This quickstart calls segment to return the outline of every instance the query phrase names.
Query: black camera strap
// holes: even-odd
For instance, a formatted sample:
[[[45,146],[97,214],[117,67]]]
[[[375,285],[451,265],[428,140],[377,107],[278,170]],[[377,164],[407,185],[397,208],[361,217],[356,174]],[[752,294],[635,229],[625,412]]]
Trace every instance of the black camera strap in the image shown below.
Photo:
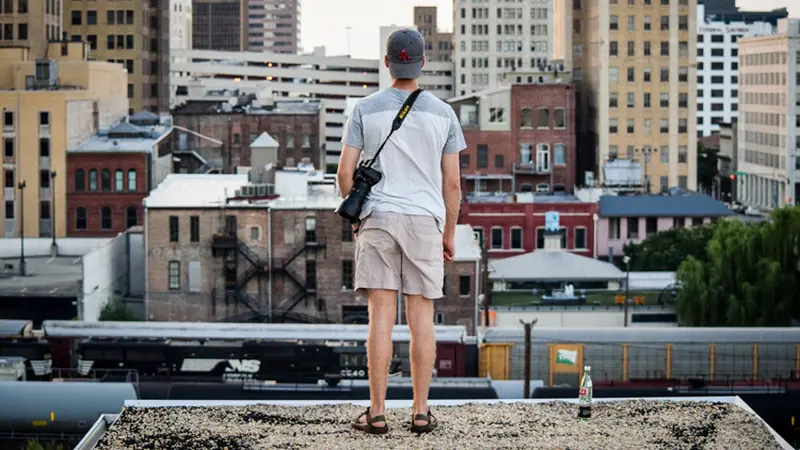
[[[394,132],[400,128],[405,118],[408,114],[419,96],[423,91],[423,89],[417,89],[409,95],[405,102],[398,113],[393,122],[390,132],[377,151],[374,157],[367,161],[363,161],[360,165],[363,165],[367,167],[371,167],[377,159],[387,142]]]

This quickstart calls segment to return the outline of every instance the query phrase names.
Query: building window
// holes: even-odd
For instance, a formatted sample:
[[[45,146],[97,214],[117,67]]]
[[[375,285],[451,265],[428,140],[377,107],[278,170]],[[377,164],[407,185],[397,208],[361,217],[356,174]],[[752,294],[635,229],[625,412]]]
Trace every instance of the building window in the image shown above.
[[[40,220],[47,220],[51,219],[51,202],[49,201],[40,201],[40,211],[39,209]]]
[[[5,111],[3,117],[3,127],[6,128],[13,128],[14,126],[14,115],[13,111]]]
[[[504,122],[504,108],[497,108],[493,107],[489,109],[489,123],[500,123]]]
[[[101,229],[107,230],[112,229],[113,225],[112,220],[112,211],[110,207],[102,207],[101,210]]]
[[[170,242],[179,242],[179,218],[176,216],[169,216],[169,230]]]
[[[557,128],[565,128],[565,110],[560,108],[554,110],[554,127]]]
[[[73,26],[82,25],[82,11],[78,10],[74,10],[72,11],[71,12],[71,23]]]
[[[342,220],[342,233],[341,238],[342,242],[353,242],[353,231],[351,223],[347,220]]]
[[[574,249],[578,250],[587,248],[587,232],[586,228],[580,227],[576,227],[574,230],[575,235],[574,236]]]
[[[523,108],[521,112],[521,122],[520,127],[525,128],[532,127],[532,110],[529,108]]]
[[[51,185],[50,172],[49,170],[40,170],[39,181],[40,188],[47,189],[49,189]]]
[[[609,133],[612,134],[616,134],[618,131],[618,120],[615,118],[611,118],[613,119],[609,119]]]
[[[502,228],[498,227],[493,227],[491,230],[491,249],[503,249],[503,232]]]
[[[504,155],[495,155],[495,167],[498,168],[503,168],[504,166]]]
[[[108,169],[103,169],[101,173],[101,189],[103,192],[107,192],[111,191],[111,179],[110,170]]]
[[[459,296],[469,296],[471,291],[471,277],[468,275],[459,275]]]
[[[513,227],[511,230],[511,249],[523,249],[523,232],[522,228],[517,227]]]
[[[434,318],[434,323],[438,325],[445,324],[445,318],[443,313],[441,312],[436,312]]]
[[[180,290],[180,261],[169,261],[168,266],[168,286],[169,290]]]
[[[566,163],[565,146],[562,144],[554,144],[554,150],[553,163],[557,165],[565,165]]]
[[[316,225],[316,217],[306,217],[305,222],[305,242],[311,242],[309,243],[317,242]]]
[[[548,144],[537,144],[537,153],[536,158],[537,166],[537,170],[541,172],[546,172],[550,170],[550,150]]]
[[[5,219],[14,219],[15,215],[14,201],[7,201],[9,200],[5,201]]]
[[[352,260],[342,260],[342,290],[352,290],[354,286],[354,281],[353,283],[354,275],[354,266]]]
[[[250,228],[250,238],[252,241],[256,241],[260,240],[260,234],[261,228],[258,226],[253,226],[251,227]]]
[[[92,192],[96,192],[98,188],[97,171],[96,169],[91,169],[89,172],[89,191]]]
[[[84,207],[78,207],[76,210],[76,229],[81,230],[86,230],[88,225],[87,213],[87,209]]]
[[[131,206],[126,209],[126,229],[137,226],[138,224],[138,212],[136,207]]]
[[[483,247],[484,235],[483,237],[484,232],[483,228],[477,227],[473,227],[473,231],[475,238],[479,244],[479,245],[482,249]]]
[[[81,192],[85,190],[86,186],[85,185],[85,173],[84,169],[77,169],[75,173],[75,177],[74,181],[75,191]]]
[[[120,192],[122,192],[124,188],[124,174],[122,169],[116,169],[115,172],[115,180],[114,187],[115,191]]]
[[[316,290],[317,286],[317,270],[316,261],[312,260],[306,260],[306,278],[305,283],[306,289],[311,290]]]
[[[127,175],[127,190],[130,192],[136,192],[137,190],[137,171],[134,169],[129,169]]]
[[[43,158],[49,158],[50,156],[50,139],[48,138],[40,138],[39,141],[39,156]]]
[[[12,138],[5,138],[3,139],[4,147],[4,157],[7,158],[14,158],[15,151],[14,150],[14,139]]]
[[[190,216],[190,242],[200,242],[200,227],[199,216]]]
[[[286,147],[289,148],[294,148],[295,146],[295,135],[293,134],[287,134],[286,143]]]
[[[88,10],[87,13],[86,17],[87,21],[87,25],[97,25],[97,11],[93,10]]]
[[[627,218],[627,226],[628,230],[627,237],[629,239],[638,239],[639,235],[639,217],[633,218]]]
[[[621,220],[619,217],[609,218],[608,237],[609,240],[616,240],[620,239]]]
[[[549,128],[549,110],[546,108],[538,108],[538,115],[537,128]]]
[[[477,149],[476,168],[488,168],[488,145],[484,144],[477,144]]]
[[[39,125],[42,126],[49,126],[50,124],[50,116],[49,112],[40,112],[39,115]]]

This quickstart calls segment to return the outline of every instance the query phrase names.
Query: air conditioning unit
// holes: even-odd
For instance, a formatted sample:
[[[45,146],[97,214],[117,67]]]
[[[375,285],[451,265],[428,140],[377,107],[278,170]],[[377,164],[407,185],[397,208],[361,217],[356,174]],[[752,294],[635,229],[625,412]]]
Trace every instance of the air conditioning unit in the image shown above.
[[[242,196],[245,197],[251,197],[255,196],[255,186],[249,185],[247,186],[243,186],[242,189]]]
[[[242,197],[242,191],[240,190],[236,190],[234,196],[238,198],[238,197]]]
[[[255,185],[256,191],[256,196],[260,197],[273,196],[275,191],[274,184],[261,184]]]

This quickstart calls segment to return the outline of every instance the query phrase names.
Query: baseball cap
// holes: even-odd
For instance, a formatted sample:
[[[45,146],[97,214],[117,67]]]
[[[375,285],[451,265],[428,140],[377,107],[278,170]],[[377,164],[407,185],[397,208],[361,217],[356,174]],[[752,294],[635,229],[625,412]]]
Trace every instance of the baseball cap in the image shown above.
[[[394,79],[414,79],[419,78],[425,55],[425,42],[423,37],[418,31],[409,29],[401,29],[391,34],[387,40],[387,44],[386,56],[388,57],[390,74]]]

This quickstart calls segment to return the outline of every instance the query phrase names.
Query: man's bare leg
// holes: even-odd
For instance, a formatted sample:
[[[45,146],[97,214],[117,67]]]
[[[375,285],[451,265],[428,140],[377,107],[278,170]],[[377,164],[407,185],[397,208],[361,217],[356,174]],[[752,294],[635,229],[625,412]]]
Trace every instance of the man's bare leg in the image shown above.
[[[397,291],[391,290],[380,290],[376,289],[368,291],[369,330],[367,344],[367,350],[370,396],[370,416],[374,417],[385,414],[385,404],[388,374],[393,353],[392,330],[396,320],[397,306]],[[373,422],[374,427],[383,427],[386,422]],[[364,423],[367,419],[363,417],[359,420]]]
[[[412,382],[414,399],[413,404],[413,414],[427,414],[429,389],[435,362],[435,339],[433,318],[434,308],[433,301],[420,296],[406,296],[406,318],[408,322],[411,340],[410,345],[410,351]],[[414,421],[415,425],[424,426],[427,421]]]

